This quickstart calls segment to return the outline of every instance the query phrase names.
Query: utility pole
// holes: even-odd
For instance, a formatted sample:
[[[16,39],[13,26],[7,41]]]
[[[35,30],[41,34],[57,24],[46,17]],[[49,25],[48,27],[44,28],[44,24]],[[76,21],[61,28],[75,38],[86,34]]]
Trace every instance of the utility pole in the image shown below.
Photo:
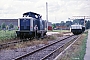
[[[48,3],[46,1],[46,20],[47,32],[48,30]]]

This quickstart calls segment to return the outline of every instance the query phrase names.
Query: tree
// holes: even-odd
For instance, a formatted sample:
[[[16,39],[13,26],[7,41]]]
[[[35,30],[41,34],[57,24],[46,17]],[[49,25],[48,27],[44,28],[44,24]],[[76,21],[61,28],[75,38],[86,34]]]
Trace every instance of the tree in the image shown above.
[[[73,24],[72,23],[71,21],[66,21],[65,26],[69,27]]]
[[[0,29],[1,31],[1,27],[0,25]]]
[[[61,21],[60,26],[64,26],[65,25],[64,21]]]
[[[56,24],[52,24],[53,29],[56,28]]]
[[[87,21],[86,24],[86,29],[89,29],[90,27],[90,21]]]
[[[60,23],[57,23],[54,25],[59,26],[60,26]]]
[[[5,29],[6,27],[5,23],[2,23],[1,26],[2,29]]]
[[[9,29],[13,28],[14,27],[12,23],[9,25]]]

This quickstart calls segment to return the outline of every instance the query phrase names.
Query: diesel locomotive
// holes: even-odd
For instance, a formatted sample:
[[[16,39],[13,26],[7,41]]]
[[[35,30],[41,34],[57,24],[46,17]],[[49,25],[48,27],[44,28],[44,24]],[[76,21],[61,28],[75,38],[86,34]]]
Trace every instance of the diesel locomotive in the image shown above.
[[[42,16],[41,15],[34,12],[27,12],[23,14],[23,17],[18,19],[18,31],[16,31],[17,37],[22,38],[20,39],[29,38],[31,39],[36,37],[38,38],[43,37],[46,35],[47,30],[46,29],[46,24],[47,26],[46,22],[47,24],[46,20],[42,20]]]

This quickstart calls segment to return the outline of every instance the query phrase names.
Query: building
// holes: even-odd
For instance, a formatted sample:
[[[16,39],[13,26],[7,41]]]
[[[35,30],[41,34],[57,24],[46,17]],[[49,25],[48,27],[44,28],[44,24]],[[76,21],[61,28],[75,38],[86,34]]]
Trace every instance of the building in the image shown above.
[[[2,23],[5,23],[6,26],[12,24],[15,26],[18,26],[18,19],[0,19],[0,27]]]
[[[68,30],[70,29],[70,27],[64,26],[56,26],[57,29]]]
[[[50,22],[48,22],[48,30],[52,30],[52,23]]]

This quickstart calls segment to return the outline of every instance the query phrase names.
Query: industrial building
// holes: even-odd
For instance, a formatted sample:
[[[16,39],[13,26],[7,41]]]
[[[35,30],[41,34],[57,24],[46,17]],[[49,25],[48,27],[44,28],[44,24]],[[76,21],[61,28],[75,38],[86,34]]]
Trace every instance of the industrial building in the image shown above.
[[[6,26],[12,24],[15,26],[18,26],[18,19],[0,19],[0,27],[2,23],[5,23]]]

